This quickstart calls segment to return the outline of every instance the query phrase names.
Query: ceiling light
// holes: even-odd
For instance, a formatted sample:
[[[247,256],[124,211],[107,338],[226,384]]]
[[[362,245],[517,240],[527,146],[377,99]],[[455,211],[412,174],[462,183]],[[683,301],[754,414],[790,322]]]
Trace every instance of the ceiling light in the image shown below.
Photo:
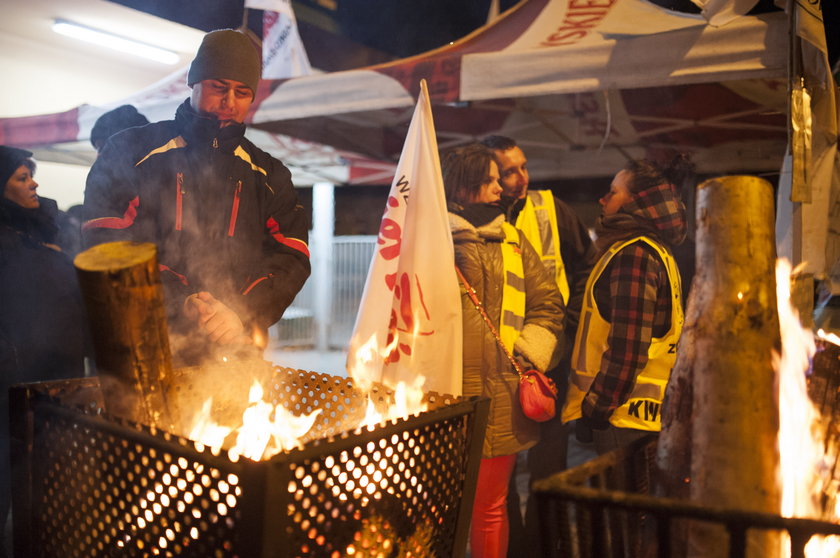
[[[175,52],[146,44],[62,20],[55,20],[52,30],[63,35],[109,48],[118,51],[138,56],[169,65],[177,64],[179,57]]]

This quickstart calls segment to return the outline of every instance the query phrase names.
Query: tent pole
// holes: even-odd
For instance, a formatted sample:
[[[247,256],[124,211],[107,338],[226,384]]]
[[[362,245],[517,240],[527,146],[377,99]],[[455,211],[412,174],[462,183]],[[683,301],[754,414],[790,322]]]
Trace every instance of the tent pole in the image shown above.
[[[313,265],[311,281],[314,281],[314,298],[313,302],[316,328],[316,339],[315,346],[317,351],[325,351],[329,349],[328,330],[332,305],[332,272],[335,206],[334,201],[334,184],[321,182],[313,184],[313,210],[312,255],[311,261]]]

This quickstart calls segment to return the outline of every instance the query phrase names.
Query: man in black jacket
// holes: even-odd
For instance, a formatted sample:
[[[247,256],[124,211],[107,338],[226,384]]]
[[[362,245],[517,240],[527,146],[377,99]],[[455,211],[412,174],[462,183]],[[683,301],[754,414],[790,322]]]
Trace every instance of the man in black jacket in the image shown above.
[[[236,346],[264,342],[266,329],[280,318],[309,275],[308,218],[292,185],[290,170],[244,137],[244,121],[254,99],[261,72],[260,55],[247,36],[237,30],[214,30],[205,36],[187,75],[193,93],[176,111],[175,119],[123,130],[107,140],[89,174],[86,187],[83,232],[87,246],[118,239],[156,243],[167,308],[173,352],[177,364],[196,364],[200,355],[217,345]]]

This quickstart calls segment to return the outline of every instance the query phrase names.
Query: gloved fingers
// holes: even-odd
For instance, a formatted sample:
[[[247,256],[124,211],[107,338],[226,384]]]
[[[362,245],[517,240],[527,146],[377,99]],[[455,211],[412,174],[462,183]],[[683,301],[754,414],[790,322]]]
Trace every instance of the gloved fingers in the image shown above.
[[[200,297],[200,294],[193,294],[186,298],[183,307],[184,314],[189,319],[203,324],[214,312],[213,306],[205,300]]]
[[[204,329],[212,341],[221,344],[227,344],[231,343],[238,337],[244,334],[244,329],[240,320],[231,310],[226,312],[217,312],[203,324]]]

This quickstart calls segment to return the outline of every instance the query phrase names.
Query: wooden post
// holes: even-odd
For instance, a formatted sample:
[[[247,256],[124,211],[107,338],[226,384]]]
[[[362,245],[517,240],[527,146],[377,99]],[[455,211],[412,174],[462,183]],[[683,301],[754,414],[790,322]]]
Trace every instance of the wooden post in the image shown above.
[[[664,482],[673,496],[686,496],[701,504],[773,513],[780,511],[780,491],[777,478],[778,464],[777,438],[779,427],[778,406],[771,352],[779,347],[779,327],[775,288],[775,256],[773,187],[766,181],[750,176],[732,176],[708,180],[699,186],[697,209],[697,265],[677,360],[666,394],[663,426],[657,460],[661,472],[672,475]],[[686,556],[726,557],[726,536],[719,527],[697,522],[688,531]],[[750,556],[773,556],[776,536],[757,531],[749,535]]]
[[[99,379],[107,412],[111,414],[163,429],[173,433],[179,433],[179,421],[176,409],[166,403],[172,376],[172,369],[165,313],[155,245],[149,243],[113,242],[95,246],[77,255],[74,262],[89,316]]]

